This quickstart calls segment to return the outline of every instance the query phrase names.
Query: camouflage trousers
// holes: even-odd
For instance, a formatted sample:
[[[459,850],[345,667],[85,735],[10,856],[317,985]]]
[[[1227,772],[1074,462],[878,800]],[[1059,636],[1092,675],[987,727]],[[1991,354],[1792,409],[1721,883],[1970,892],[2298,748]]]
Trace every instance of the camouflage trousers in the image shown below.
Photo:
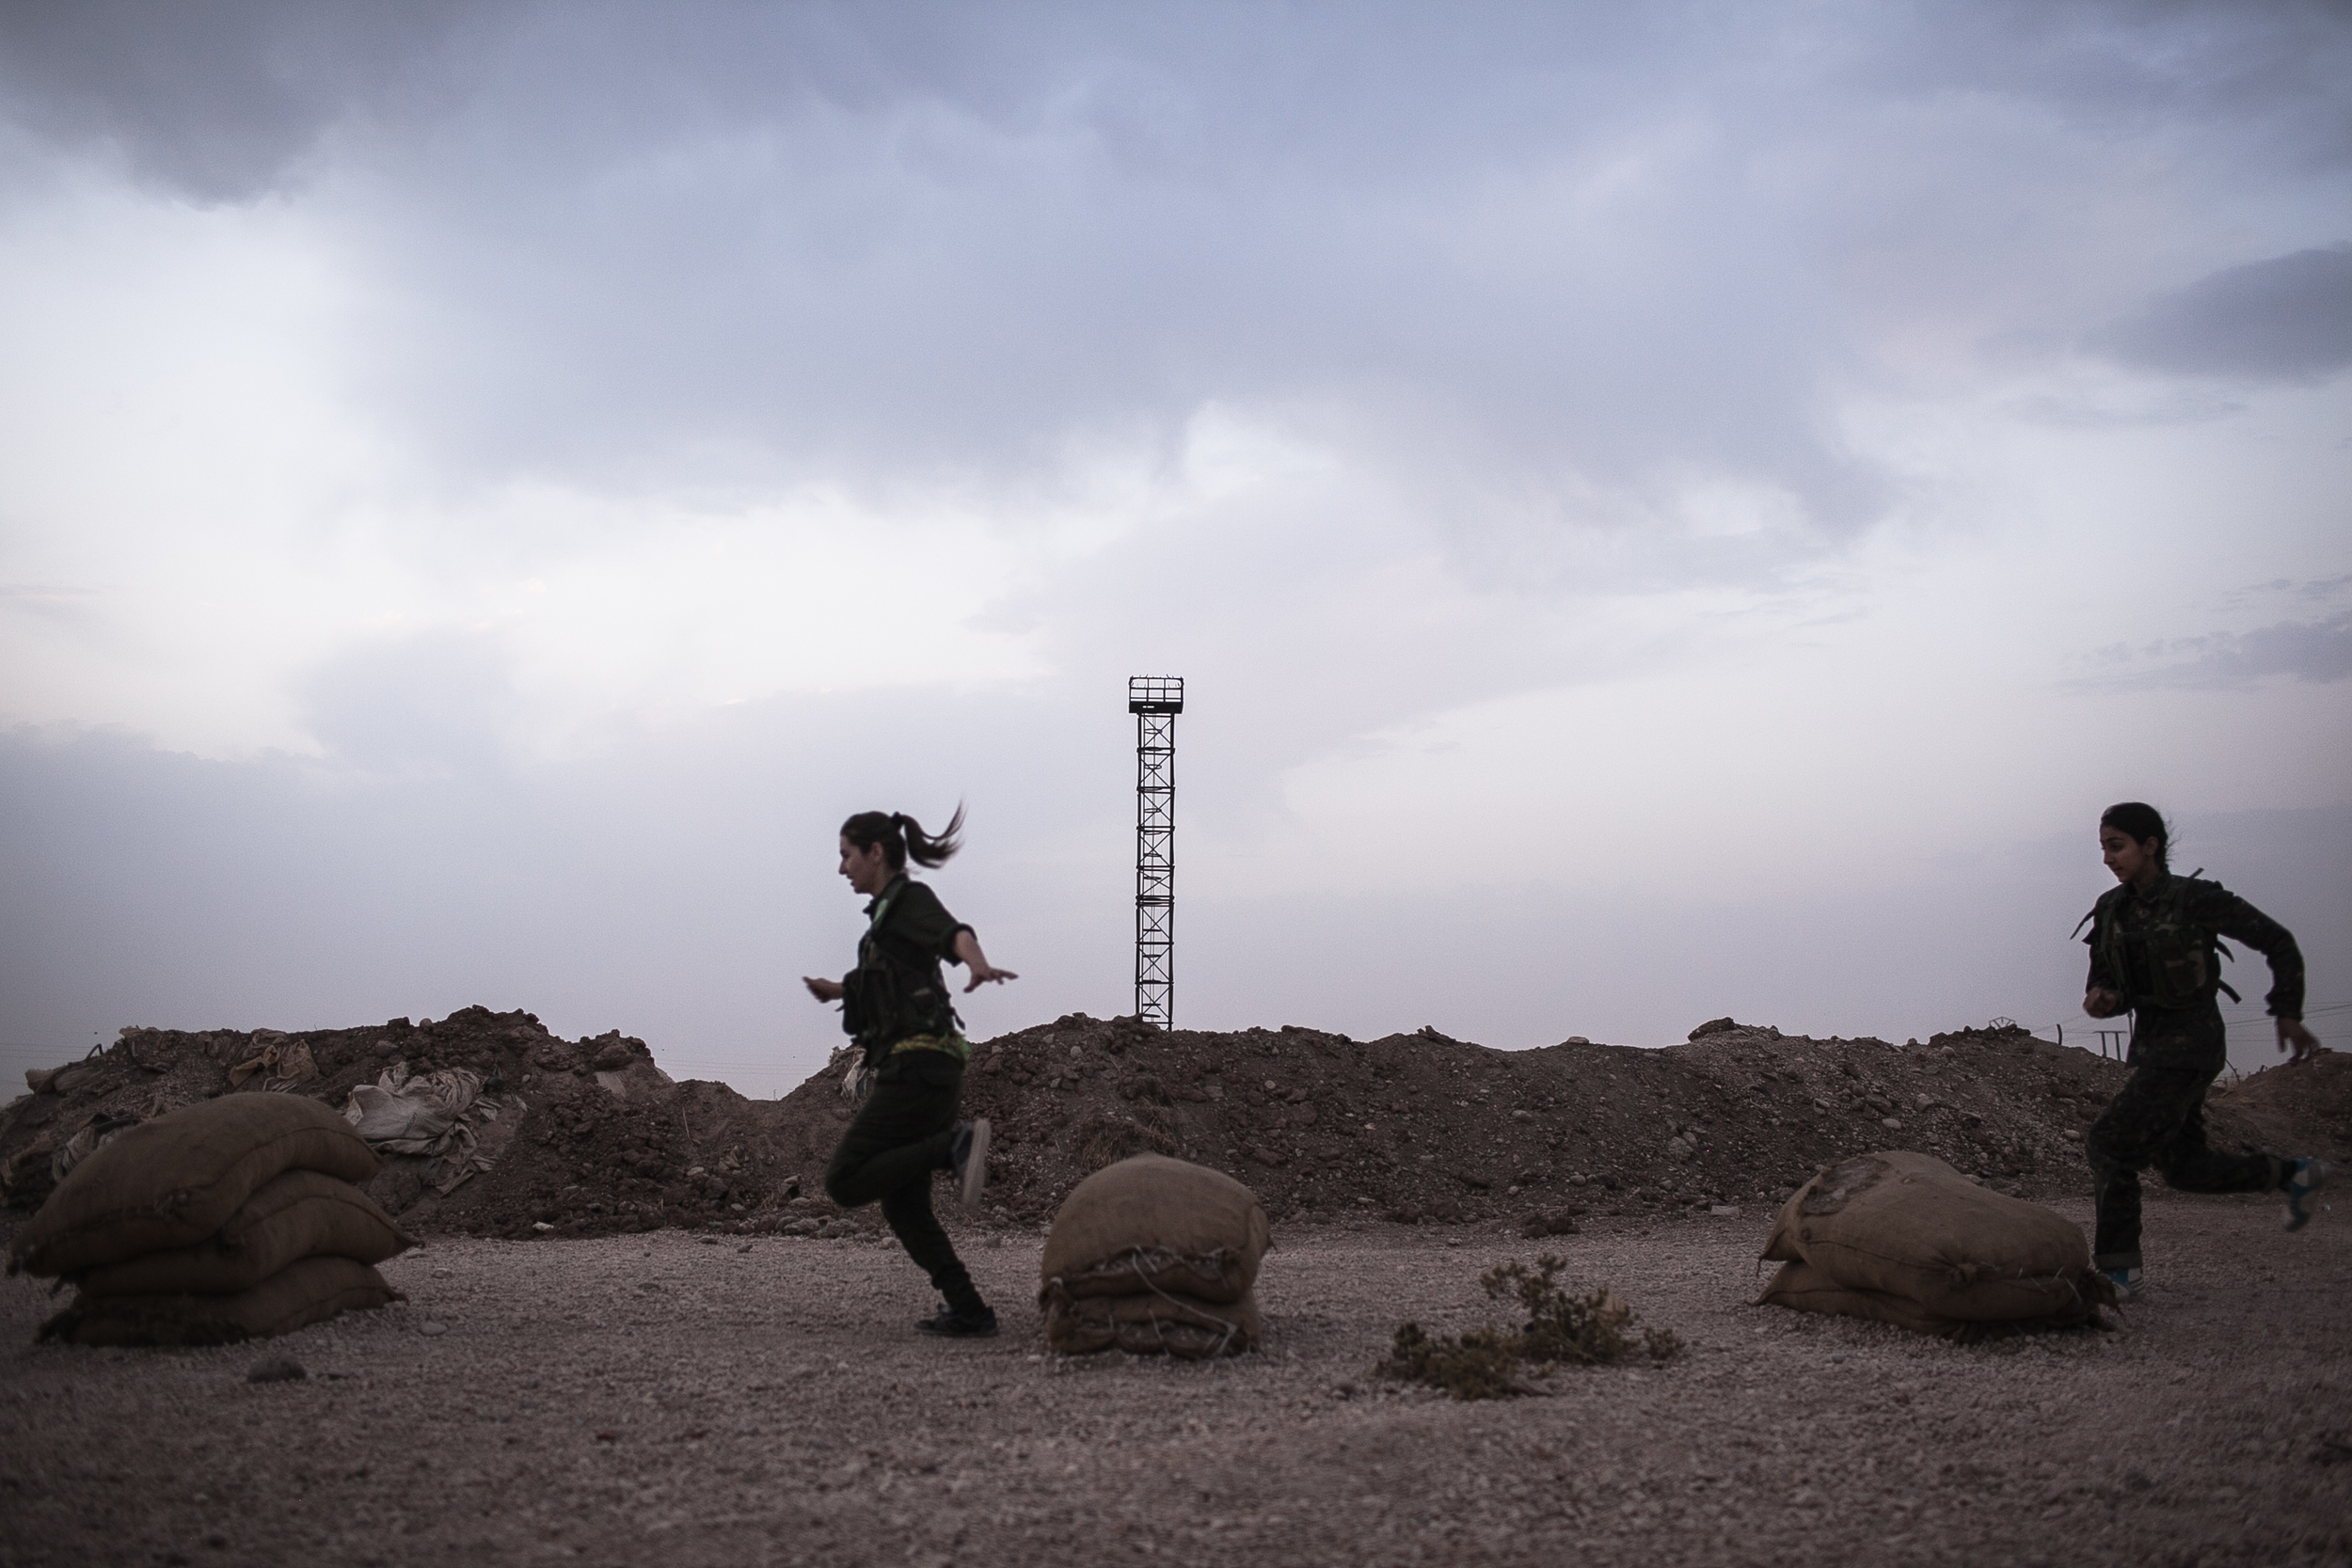
[[[2269,1153],[2228,1154],[2208,1147],[2204,1117],[2205,1093],[2221,1067],[2218,1014],[2211,1019],[2211,1043],[2201,1038],[2145,1041],[2157,1049],[2144,1052],[2136,1038],[2132,1075],[2087,1133],[2084,1148],[2091,1168],[2096,1218],[2094,1266],[2104,1270],[2141,1266],[2141,1169],[2153,1166],[2176,1191],[2223,1193],[2274,1190],[2283,1185],[2289,1164]]]

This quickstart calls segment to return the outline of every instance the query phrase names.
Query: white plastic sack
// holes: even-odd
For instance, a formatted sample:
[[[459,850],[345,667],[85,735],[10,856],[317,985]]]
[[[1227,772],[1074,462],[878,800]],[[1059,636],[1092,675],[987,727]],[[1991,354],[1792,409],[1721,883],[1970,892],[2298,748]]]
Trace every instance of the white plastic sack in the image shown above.
[[[405,1062],[395,1062],[373,1084],[354,1086],[342,1115],[372,1148],[383,1153],[433,1156],[422,1174],[424,1180],[444,1196],[473,1175],[493,1168],[492,1153],[479,1147],[476,1127],[497,1122],[503,1108],[518,1118],[528,1108],[519,1095],[509,1095],[503,1102],[480,1094],[481,1076],[467,1069],[446,1069],[411,1076]],[[493,1148],[503,1141],[493,1134]]]
[[[443,1152],[460,1134],[465,1115],[480,1092],[479,1075],[464,1068],[440,1069],[410,1077],[404,1062],[394,1062],[374,1084],[353,1086],[343,1115],[365,1142],[381,1152],[425,1154]]]

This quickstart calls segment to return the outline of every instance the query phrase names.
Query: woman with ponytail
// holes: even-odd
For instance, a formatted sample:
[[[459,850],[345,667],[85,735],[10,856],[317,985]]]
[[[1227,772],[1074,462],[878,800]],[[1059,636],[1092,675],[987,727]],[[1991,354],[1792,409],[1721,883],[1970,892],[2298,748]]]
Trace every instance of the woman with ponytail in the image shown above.
[[[944,832],[933,837],[904,814],[867,812],[850,816],[840,828],[840,871],[855,892],[867,897],[868,929],[859,943],[857,967],[841,979],[804,977],[806,988],[819,1002],[843,1004],[843,1023],[861,1053],[850,1073],[859,1107],[827,1168],[826,1196],[845,1210],[879,1200],[884,1219],[945,1301],[941,1311],[916,1325],[925,1332],[955,1338],[995,1333],[996,1316],[980,1296],[932,1211],[930,1188],[934,1172],[953,1173],[965,1208],[976,1207],[983,1191],[990,1130],[988,1120],[956,1121],[961,1079],[970,1053],[940,969],[941,962],[961,964],[970,975],[964,990],[1018,977],[989,964],[971,927],[953,919],[929,886],[907,876],[907,863],[936,868],[957,852],[964,815],[961,805]]]
[[[2097,1210],[2094,1262],[2126,1297],[2138,1293],[2141,1278],[2139,1169],[2153,1165],[2178,1190],[2208,1193],[2284,1191],[2286,1229],[2298,1230],[2309,1221],[2326,1171],[2319,1162],[2264,1153],[2224,1154],[2207,1145],[2202,1109],[2207,1088],[2227,1062],[2225,1026],[2217,1006],[2223,938],[2242,942],[2265,956],[2275,982],[2265,1000],[2276,1021],[2279,1049],[2299,1064],[2321,1048],[2301,1021],[2305,971],[2298,947],[2288,930],[2217,883],[2169,871],[2170,828],[2153,807],[2134,800],[2110,807],[2099,821],[2103,859],[2120,884],[2101,896],[2089,917],[2090,959],[2084,1011],[2096,1019],[2132,1012],[2131,1076],[2085,1137]]]

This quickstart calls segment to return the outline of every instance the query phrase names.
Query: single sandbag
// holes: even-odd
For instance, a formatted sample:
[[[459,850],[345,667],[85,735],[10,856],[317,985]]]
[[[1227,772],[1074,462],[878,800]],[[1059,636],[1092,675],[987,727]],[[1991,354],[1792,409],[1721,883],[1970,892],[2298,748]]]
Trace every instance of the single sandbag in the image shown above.
[[[80,1297],[42,1325],[39,1338],[88,1346],[198,1346],[225,1344],[284,1334],[347,1310],[373,1308],[405,1297],[389,1286],[373,1267],[348,1259],[318,1257],[300,1259],[256,1287],[237,1293]]]
[[[381,1262],[416,1244],[360,1188],[313,1170],[286,1171],[262,1185],[215,1235],[193,1247],[151,1253],[98,1267],[72,1278],[85,1296],[235,1293],[255,1287],[300,1259],[316,1256],[345,1258],[366,1265]]]
[[[287,1093],[235,1093],[183,1107],[122,1132],[74,1165],[12,1243],[9,1271],[46,1275],[75,1274],[147,1253],[195,1246],[222,1227],[262,1185],[288,1169],[312,1170],[358,1183],[376,1171],[377,1159],[343,1118],[318,1101]]]
[[[1842,1286],[1818,1268],[1801,1261],[1784,1262],[1755,1305],[1785,1307],[1796,1310],[1887,1322],[1926,1334],[1949,1335],[1965,1326],[1962,1321],[1936,1316],[1908,1298]]]
[[[1822,1170],[1784,1205],[1762,1256],[1767,1259],[1805,1262],[1840,1287],[1900,1298],[1915,1304],[1932,1318],[1981,1322],[2090,1316],[2090,1307],[2106,1298],[2079,1227],[2047,1208],[2008,1197],[1973,1183],[1942,1162],[1914,1151],[1891,1150],[1861,1155]]]
[[[1115,1348],[1136,1354],[1166,1354],[1188,1360],[1240,1354],[1258,1348],[1262,1324],[1253,1294],[1233,1303],[1208,1302],[1177,1294],[1155,1294],[1057,1298],[1047,1304],[1044,1315],[1048,1348],[1065,1354],[1091,1354]]]
[[[2092,1300],[2086,1298],[2061,1312],[2035,1317],[1996,1320],[1967,1320],[1940,1317],[1913,1300],[1889,1293],[1844,1287],[1810,1264],[1796,1260],[1784,1264],[1754,1305],[1781,1307],[1802,1311],[1846,1316],[1892,1323],[1908,1329],[1965,1342],[2050,1329],[2082,1327],[2096,1321]]]
[[[1145,1153],[1117,1163],[1089,1176],[1073,1190],[1057,1213],[1042,1254],[1041,1300],[1168,1292],[1214,1303],[1237,1303],[1248,1295],[1270,1240],[1265,1212],[1248,1189],[1230,1176],[1188,1162]]]

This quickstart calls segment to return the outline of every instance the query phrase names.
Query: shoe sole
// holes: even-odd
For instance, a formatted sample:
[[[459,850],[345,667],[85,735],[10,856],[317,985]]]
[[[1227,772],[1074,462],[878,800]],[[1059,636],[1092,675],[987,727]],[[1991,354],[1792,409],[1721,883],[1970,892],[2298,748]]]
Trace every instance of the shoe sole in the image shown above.
[[[917,1323],[917,1331],[934,1338],[953,1338],[994,1337],[998,1332],[997,1324],[993,1323],[981,1328],[962,1329],[939,1327],[930,1319]]]
[[[986,1178],[986,1160],[992,1139],[991,1123],[983,1117],[973,1123],[970,1143],[961,1178],[959,1196],[961,1206],[967,1210],[977,1209],[984,1193]]]

